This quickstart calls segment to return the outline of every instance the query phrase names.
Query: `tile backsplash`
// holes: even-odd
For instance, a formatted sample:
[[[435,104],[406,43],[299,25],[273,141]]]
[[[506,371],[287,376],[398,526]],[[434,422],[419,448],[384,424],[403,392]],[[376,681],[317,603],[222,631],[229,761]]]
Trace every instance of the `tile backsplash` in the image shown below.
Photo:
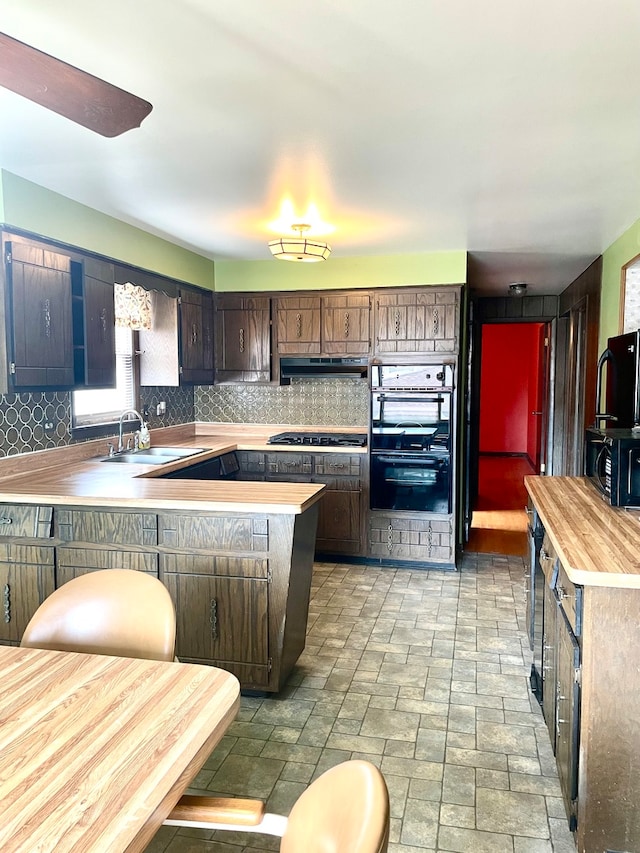
[[[10,456],[33,451],[69,445],[78,440],[71,437],[71,391],[35,392],[0,395],[0,456]],[[143,387],[141,394],[141,408],[148,407],[150,413],[149,422],[151,429],[189,422],[195,420],[193,387]],[[160,417],[155,416],[156,406],[163,399],[167,406],[166,414]]]
[[[235,422],[326,426],[365,426],[368,421],[368,389],[365,381],[354,379],[316,379],[312,380],[294,380],[290,386],[242,385],[186,387],[143,387],[141,394],[141,408],[148,407],[150,429],[194,421]],[[0,457],[69,445],[77,441],[71,437],[71,392],[59,391],[0,395]],[[164,416],[156,416],[156,406],[161,401],[166,401],[167,411]]]
[[[200,421],[330,426],[365,426],[368,422],[368,405],[369,397],[367,383],[360,379],[332,379],[294,380],[290,386],[279,386],[248,384],[242,385],[202,386],[195,388],[195,418]]]

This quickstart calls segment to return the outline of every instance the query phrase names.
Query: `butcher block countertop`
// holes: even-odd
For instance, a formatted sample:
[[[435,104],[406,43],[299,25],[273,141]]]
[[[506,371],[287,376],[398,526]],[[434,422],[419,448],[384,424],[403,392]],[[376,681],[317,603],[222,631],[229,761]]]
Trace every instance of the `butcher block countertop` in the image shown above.
[[[202,453],[171,463],[154,465],[118,464],[102,461],[107,452],[107,439],[76,444],[65,447],[0,459],[0,502],[14,503],[186,510],[225,511],[300,514],[320,498],[325,487],[321,484],[274,482],[247,482],[223,480],[200,480],[158,479],[160,475],[236,450],[286,451],[295,452],[366,453],[366,448],[350,447],[326,448],[266,444],[268,437],[279,432],[295,430],[346,432],[364,432],[363,428],[309,427],[269,425],[209,424],[196,423],[151,431],[152,447],[166,446],[202,448]]]
[[[584,477],[529,476],[525,478],[525,486],[570,580],[579,585],[640,589],[640,521],[637,514],[609,506],[601,497],[593,485]]]

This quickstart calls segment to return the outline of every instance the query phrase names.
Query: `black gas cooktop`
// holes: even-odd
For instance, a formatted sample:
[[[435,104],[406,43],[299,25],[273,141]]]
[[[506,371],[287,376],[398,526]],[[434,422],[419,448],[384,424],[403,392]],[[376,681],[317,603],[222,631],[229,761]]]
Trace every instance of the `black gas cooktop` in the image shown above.
[[[344,434],[340,433],[308,432],[285,432],[271,436],[267,442],[269,444],[286,445],[303,445],[337,447],[365,447],[367,440],[366,434],[348,433]]]

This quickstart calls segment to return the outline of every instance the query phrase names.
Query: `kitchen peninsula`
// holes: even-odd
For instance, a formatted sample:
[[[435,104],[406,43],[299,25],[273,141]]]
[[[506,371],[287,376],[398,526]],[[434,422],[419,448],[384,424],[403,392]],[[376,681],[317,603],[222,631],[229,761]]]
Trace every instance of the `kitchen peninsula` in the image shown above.
[[[0,632],[2,642],[17,643],[32,612],[54,587],[85,571],[117,567],[145,571],[160,577],[172,595],[177,611],[177,653],[182,661],[215,664],[236,674],[245,690],[279,691],[304,647],[319,501],[325,486],[320,483],[288,482],[238,482],[225,480],[181,479],[180,471],[241,449],[265,449],[268,431],[262,428],[224,434],[217,428],[191,424],[152,432],[153,445],[192,448],[194,454],[165,464],[114,464],[106,457],[106,441],[90,442],[0,460],[0,579],[4,592],[4,619]]]

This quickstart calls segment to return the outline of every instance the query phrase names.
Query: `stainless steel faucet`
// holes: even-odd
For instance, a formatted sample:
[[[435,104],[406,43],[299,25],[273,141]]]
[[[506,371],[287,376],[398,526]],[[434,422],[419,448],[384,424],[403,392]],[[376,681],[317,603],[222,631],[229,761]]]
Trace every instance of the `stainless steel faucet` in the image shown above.
[[[118,452],[122,452],[124,450],[123,437],[123,421],[125,416],[129,414],[134,414],[139,420],[142,427],[143,420],[142,416],[134,409],[127,409],[122,412],[119,419],[119,429]]]

